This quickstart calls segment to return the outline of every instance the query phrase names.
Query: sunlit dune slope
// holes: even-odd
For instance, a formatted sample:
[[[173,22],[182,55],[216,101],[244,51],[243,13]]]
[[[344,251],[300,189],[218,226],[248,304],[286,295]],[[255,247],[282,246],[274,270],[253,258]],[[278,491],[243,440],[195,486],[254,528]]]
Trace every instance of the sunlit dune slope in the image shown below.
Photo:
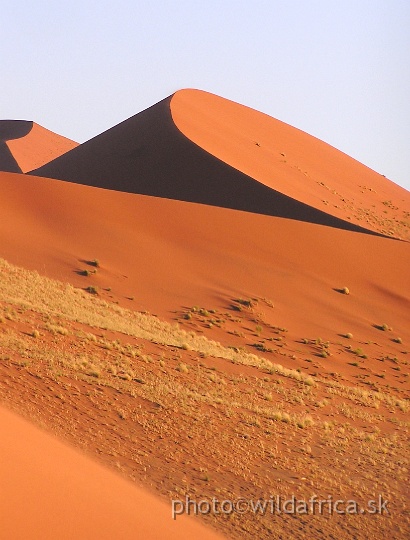
[[[76,147],[78,143],[54,133],[31,121],[15,120],[0,120],[0,170],[11,172],[26,172],[41,166],[68,151]]]
[[[0,200],[2,219],[0,225],[0,258],[83,288],[95,285],[104,299],[113,296],[121,303],[134,309],[147,310],[171,320],[173,312],[187,306],[225,306],[232,298],[257,296],[269,298],[275,306],[273,323],[290,326],[300,335],[320,335],[326,328],[339,329],[348,326],[353,333],[357,327],[370,329],[373,323],[387,321],[399,332],[406,333],[410,323],[408,310],[410,295],[407,276],[410,263],[410,244],[405,242],[284,219],[190,203],[111,191],[49,179],[9,173],[0,173]],[[83,271],[91,268],[86,261],[98,258],[101,266],[96,273],[85,277]],[[337,293],[335,289],[348,285],[352,294],[348,297]]]
[[[273,118],[238,104],[205,92],[194,90],[182,90],[92,139],[44,166],[34,170],[33,174],[116,190],[201,203],[317,223],[350,230],[365,230],[391,236],[405,238],[409,237],[409,219],[410,196],[406,191],[375,172],[321,141]]]
[[[83,539],[92,540],[133,539],[137,538],[152,539],[216,539],[222,537],[203,527],[193,520],[180,515],[176,521],[171,519],[171,505],[162,502],[152,495],[136,487],[30,424],[4,408],[0,408],[0,422],[2,442],[0,450],[0,477],[1,481],[0,500],[0,538],[18,540],[72,540]]]

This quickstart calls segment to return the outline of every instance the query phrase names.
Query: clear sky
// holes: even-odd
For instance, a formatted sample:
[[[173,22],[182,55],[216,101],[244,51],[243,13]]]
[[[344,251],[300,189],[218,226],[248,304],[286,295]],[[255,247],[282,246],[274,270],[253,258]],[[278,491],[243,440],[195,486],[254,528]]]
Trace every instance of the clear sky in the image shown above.
[[[203,89],[254,108],[299,128],[329,143],[410,190],[410,0],[268,0],[264,1],[202,0],[112,0],[72,0],[68,2],[45,0],[5,0],[0,11],[0,118],[32,120],[56,132],[82,142],[157,102],[180,88],[189,87]]]

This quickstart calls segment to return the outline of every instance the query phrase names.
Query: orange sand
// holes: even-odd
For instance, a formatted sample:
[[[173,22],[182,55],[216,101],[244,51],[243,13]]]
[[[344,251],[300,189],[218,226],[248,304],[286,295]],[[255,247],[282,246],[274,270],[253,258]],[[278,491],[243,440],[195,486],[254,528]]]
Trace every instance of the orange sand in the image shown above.
[[[64,153],[76,147],[78,143],[52,132],[33,122],[23,121],[13,121],[1,120],[0,125],[0,170],[5,170],[13,172],[27,172],[35,168],[39,167],[52,160]]]
[[[408,192],[334,148],[294,128],[256,111],[205,92],[193,90],[183,90],[103,133],[33,172],[33,174],[116,190],[196,202],[327,225],[352,230],[365,230],[391,236],[410,238],[409,228],[402,225],[410,205],[410,196]]]
[[[101,297],[137,310],[147,310],[171,321],[182,310],[194,306],[225,309],[234,299],[260,297],[273,303],[265,322],[287,328],[294,344],[304,337],[332,336],[334,340],[342,332],[351,332],[372,347],[378,347],[376,324],[388,323],[405,342],[410,341],[409,285],[410,243],[385,237],[409,238],[410,193],[317,139],[258,112],[204,92],[185,89],[80,146],[31,123],[14,124],[14,137],[3,135],[11,125],[0,124],[0,167],[9,171],[33,171],[31,175],[0,171],[0,257],[79,287],[96,286]],[[4,538],[80,538],[124,538],[170,538],[213,537],[187,520],[171,522],[170,509],[8,413],[1,410],[2,434],[0,521]],[[81,272],[94,257],[101,261],[97,274],[85,277]],[[348,286],[352,294],[342,296],[335,289]]]
[[[91,283],[103,289],[110,287],[113,294],[130,308],[150,311],[171,319],[173,310],[195,305],[220,307],[232,298],[257,296],[269,298],[275,304],[277,323],[292,327],[303,335],[314,335],[328,328],[341,328],[346,324],[366,328],[378,320],[389,321],[400,334],[410,327],[408,304],[410,295],[407,272],[410,262],[410,245],[405,242],[285,219],[151,197],[116,192],[31,176],[0,173],[0,197],[3,219],[0,225],[0,256],[14,263],[84,288],[92,281],[75,273],[86,266],[83,261],[98,257],[102,266]],[[352,293],[348,300],[332,289],[347,285]],[[131,296],[136,299],[131,305],[125,298]]]
[[[18,540],[44,540],[49,539],[74,540],[81,539],[94,540],[133,539],[137,538],[150,539],[216,539],[222,537],[203,527],[196,521],[181,515],[174,521],[171,516],[171,504],[166,504],[147,492],[124,480],[112,472],[90,460],[4,408],[0,408],[1,443],[0,454],[0,477],[1,481],[0,500],[0,538]]]

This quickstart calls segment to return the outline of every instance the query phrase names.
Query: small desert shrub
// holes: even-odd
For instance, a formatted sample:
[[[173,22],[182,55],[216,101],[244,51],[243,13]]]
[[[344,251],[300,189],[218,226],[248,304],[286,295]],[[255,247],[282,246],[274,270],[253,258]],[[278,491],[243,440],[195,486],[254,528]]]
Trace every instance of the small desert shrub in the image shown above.
[[[251,300],[252,299],[246,300],[239,298],[234,301],[241,305],[246,307],[249,308],[253,307],[253,301]]]
[[[67,328],[60,326],[47,323],[45,326],[45,328],[49,331],[54,334],[67,335],[68,335],[68,331]]]
[[[85,290],[89,293],[95,295],[99,294],[98,293],[98,289],[94,286],[88,286]]]
[[[342,294],[349,295],[350,293],[350,292],[349,288],[345,286],[345,288],[344,286],[341,290]]]
[[[400,344],[402,343],[402,339],[399,337],[395,337],[397,338],[393,338],[392,341]]]
[[[177,369],[182,373],[188,373],[189,371],[189,370],[186,364],[182,363],[179,364]]]
[[[90,265],[95,267],[98,268],[100,267],[100,263],[98,259],[94,259],[89,262]]]
[[[343,336],[348,339],[352,339],[353,337],[354,336],[350,333],[347,333]]]
[[[41,335],[40,334],[38,330],[34,330],[31,334],[31,335],[33,338],[37,338]]]
[[[382,331],[390,331],[392,330],[391,327],[390,327],[385,323],[384,323],[380,325],[375,325],[376,328]]]
[[[363,351],[361,348],[359,348],[352,351],[355,355],[356,355],[362,358],[367,358],[367,356]]]

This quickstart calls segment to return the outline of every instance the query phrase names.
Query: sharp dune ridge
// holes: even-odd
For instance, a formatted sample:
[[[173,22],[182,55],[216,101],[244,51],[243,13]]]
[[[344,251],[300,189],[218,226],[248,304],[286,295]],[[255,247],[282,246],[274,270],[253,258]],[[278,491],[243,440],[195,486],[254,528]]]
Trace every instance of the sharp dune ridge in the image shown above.
[[[32,121],[18,120],[0,120],[0,170],[4,171],[20,173],[25,173],[36,167],[41,166],[77,146],[78,143],[52,132]]]
[[[326,144],[300,131],[261,113],[205,92],[193,90],[182,90],[30,173],[43,176],[109,189],[188,201],[310,222],[353,231],[401,237],[400,231],[393,230],[392,223],[377,223],[370,202],[366,203],[363,193],[369,183],[388,187],[402,207],[403,198],[409,203],[408,193],[372,171]],[[381,194],[372,193],[379,205]]]
[[[408,538],[408,471],[410,300],[410,195],[406,190],[316,138],[257,111],[206,92],[189,89],[178,92],[79,146],[31,121],[0,120],[0,422],[3,435],[1,449],[0,538],[32,539],[63,538],[217,538],[195,521],[203,521],[230,538],[359,538]],[[172,520],[170,499],[261,498],[294,493],[306,499],[312,494],[364,501],[381,493],[391,501],[391,516],[304,516],[212,515]],[[87,458],[4,409],[3,405],[88,454]],[[100,464],[116,469],[122,479]]]

